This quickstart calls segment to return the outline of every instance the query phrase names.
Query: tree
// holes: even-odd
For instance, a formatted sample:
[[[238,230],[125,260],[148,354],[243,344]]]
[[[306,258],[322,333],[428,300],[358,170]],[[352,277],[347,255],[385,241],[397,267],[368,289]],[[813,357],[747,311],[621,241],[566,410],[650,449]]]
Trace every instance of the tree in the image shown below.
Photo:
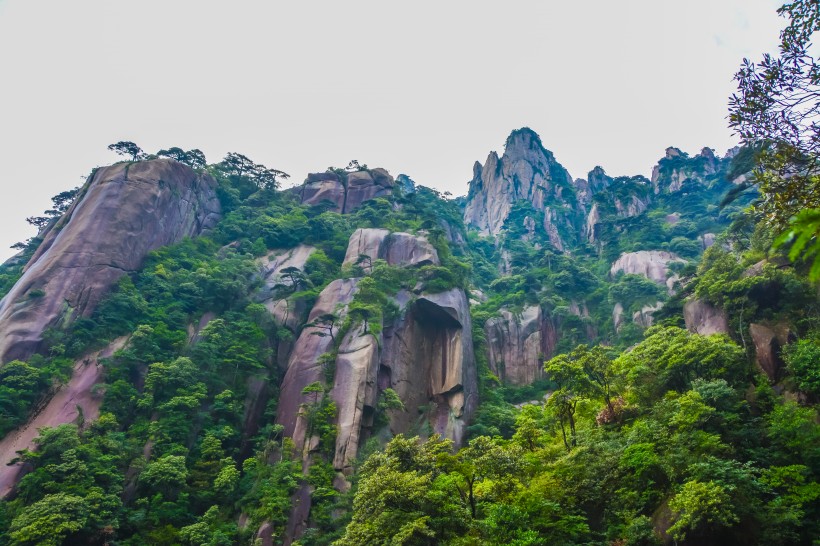
[[[725,527],[729,527],[740,520],[734,512],[730,496],[721,485],[713,481],[706,482],[694,481],[688,481],[676,495],[669,501],[669,507],[675,514],[675,522],[669,529],[669,533],[674,539],[684,541],[689,534],[707,535],[711,531]]]
[[[296,267],[291,266],[283,269],[280,272],[280,278],[288,281],[288,284],[277,284],[276,287],[283,286],[281,287],[286,287],[292,292],[298,291],[299,287],[308,285],[309,281],[303,271]]]
[[[305,327],[310,327],[318,329],[310,334],[322,337],[331,337],[331,342],[335,342],[333,331],[334,328],[339,319],[338,315],[331,313],[325,313],[305,325]]]
[[[779,244],[796,239],[800,248],[791,254],[796,257],[809,240],[816,240],[820,232],[820,223],[808,221],[807,215],[816,215],[816,211],[806,210],[820,208],[820,62],[810,52],[813,34],[820,29],[820,4],[814,0],[797,0],[778,8],[778,14],[789,19],[789,24],[780,34],[779,56],[764,55],[762,61],[754,63],[745,58],[736,78],[739,91],[730,98],[730,125],[746,144],[759,148],[758,167],[754,180],[762,193],[756,207],[778,231],[782,231],[794,216],[798,216],[798,222],[787,231]],[[820,255],[815,244],[813,279],[820,279]]]
[[[146,157],[142,149],[134,143],[129,141],[119,141],[119,142],[109,145],[108,149],[120,155],[130,157],[132,161],[137,161]]]
[[[65,493],[47,495],[24,510],[11,522],[10,535],[15,545],[26,545],[59,546],[67,536],[80,530],[85,526],[89,516],[89,508],[86,500],[81,497]]]

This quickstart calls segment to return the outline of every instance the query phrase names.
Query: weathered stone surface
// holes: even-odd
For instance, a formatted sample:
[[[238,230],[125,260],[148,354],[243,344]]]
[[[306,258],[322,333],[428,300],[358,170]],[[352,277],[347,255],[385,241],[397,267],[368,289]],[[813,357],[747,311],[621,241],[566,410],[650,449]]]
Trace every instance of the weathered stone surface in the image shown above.
[[[329,172],[323,173],[313,173],[309,174],[302,187],[296,190],[303,204],[316,205],[325,201],[329,201],[334,205],[330,210],[340,213],[344,212],[345,199],[346,189],[339,176],[335,173]]]
[[[316,173],[309,174],[303,185],[294,191],[299,196],[302,203],[312,205],[316,205],[324,201],[333,203],[331,210],[341,213],[348,213],[357,209],[361,204],[367,200],[390,194],[394,183],[392,176],[383,168],[339,174],[334,172]]]
[[[753,323],[749,325],[749,332],[755,347],[756,363],[772,382],[779,380],[785,365],[781,356],[781,350],[790,340],[791,334],[788,327],[781,324],[770,326]]]
[[[679,191],[686,180],[691,179],[701,181],[706,177],[712,175],[718,170],[719,160],[710,148],[703,148],[700,154],[688,162],[680,162],[679,158],[683,158],[685,154],[680,149],[670,146],[666,151],[666,155],[653,169],[651,180],[656,195],[662,192],[672,193]],[[680,163],[674,164],[668,160],[676,160]]]
[[[704,300],[696,299],[687,301],[684,305],[684,318],[686,327],[688,331],[702,335],[725,334],[729,332],[728,318],[723,310],[713,306]]]
[[[43,331],[48,327],[68,323],[81,316],[88,316],[117,280],[125,273],[138,269],[147,252],[198,234],[214,225],[220,217],[220,205],[215,193],[216,183],[214,179],[174,160],[158,159],[133,163],[122,163],[96,170],[83,188],[81,197],[45,235],[43,243],[27,265],[24,275],[0,303],[0,362],[27,358],[39,348]]]
[[[437,251],[428,241],[425,236],[417,236],[407,233],[397,232],[389,235],[385,240],[385,244],[382,248],[381,257],[391,265],[437,265],[440,263]]]
[[[359,228],[351,235],[344,261],[345,264],[355,264],[361,255],[366,255],[373,261],[377,259],[384,259],[389,265],[415,265],[440,264],[437,252],[424,236],[400,232],[392,233],[385,229]]]
[[[379,259],[384,241],[390,233],[388,229],[368,228],[359,228],[354,231],[350,238],[343,264],[355,264],[361,255],[366,255],[373,261]]]
[[[516,385],[526,385],[544,377],[543,361],[553,356],[548,345],[547,321],[539,306],[532,306],[524,309],[519,316],[505,309],[500,310],[501,317],[488,319],[484,328],[487,341],[490,370],[505,384]]]
[[[76,361],[69,382],[61,386],[43,409],[36,414],[24,425],[6,435],[0,442],[0,498],[4,498],[12,491],[20,477],[23,467],[20,463],[9,466],[10,461],[18,456],[17,452],[26,449],[35,450],[34,440],[39,434],[39,429],[45,427],[54,427],[68,423],[80,423],[93,421],[98,417],[103,394],[94,392],[94,386],[103,382],[104,369],[99,360],[112,356],[114,352],[123,347],[128,337],[122,337],[112,342],[105,348],[90,354]]]
[[[619,332],[623,322],[624,308],[622,304],[618,302],[614,306],[612,314],[612,318],[615,332]]]
[[[285,269],[291,267],[304,271],[307,261],[316,249],[312,246],[301,244],[291,249],[279,250],[273,250],[257,260],[260,266],[260,274],[264,280],[264,284],[255,297],[256,301],[263,303],[269,311],[277,325],[284,327],[295,334],[298,328],[304,321],[308,312],[307,306],[304,298],[291,296],[291,291],[288,287],[289,281],[282,278],[281,272]],[[277,345],[276,358],[278,364],[281,369],[286,369],[289,356],[295,340],[280,339]]]
[[[643,328],[649,328],[654,323],[654,313],[660,310],[663,306],[663,302],[658,301],[655,305],[648,305],[644,306],[637,312],[633,313],[632,318],[632,322]]]
[[[340,343],[336,364],[334,384],[331,395],[337,406],[337,432],[336,448],[333,463],[335,469],[348,473],[352,472],[352,463],[357,455],[363,429],[371,426],[377,400],[377,390],[376,383],[379,364],[379,340],[370,334],[365,334],[361,325],[350,331]]]
[[[470,315],[466,295],[463,290],[455,289],[438,294],[426,294],[415,300],[401,319],[384,330],[384,342],[378,381],[380,389],[391,387],[396,391],[406,407],[406,412],[391,412],[390,429],[395,433],[409,431],[416,421],[421,407],[428,407],[426,414],[434,431],[454,440],[458,445],[463,441],[466,424],[477,406],[477,379],[472,344]]]
[[[318,358],[329,350],[333,340],[328,336],[324,337],[312,334],[318,329],[309,327],[303,329],[295,344],[290,356],[286,373],[282,382],[276,422],[284,426],[284,435],[293,437],[298,448],[302,448],[305,440],[304,436],[295,434],[300,406],[308,401],[301,391],[308,385],[323,379],[323,371]],[[330,283],[320,294],[308,318],[309,322],[326,313],[337,313],[341,318],[346,312],[346,306],[353,299],[359,279],[337,279]]]
[[[499,158],[497,152],[491,152],[483,166],[476,162],[474,168],[474,175],[470,185],[464,217],[466,223],[475,227],[484,235],[499,233],[511,210],[513,203],[522,200],[530,201],[536,210],[545,212],[544,228],[547,232],[553,245],[559,248],[563,246],[556,227],[569,222],[565,216],[557,213],[550,203],[562,203],[566,201],[565,191],[575,191],[572,179],[567,172],[555,159],[552,153],[543,148],[538,136],[530,129],[521,129],[513,132],[508,139],[503,157]]]
[[[626,274],[635,274],[642,275],[651,280],[659,284],[667,284],[669,269],[668,264],[674,262],[687,263],[685,260],[669,252],[663,251],[636,251],[638,252],[624,253],[611,265],[610,274],[613,276],[622,271]]]

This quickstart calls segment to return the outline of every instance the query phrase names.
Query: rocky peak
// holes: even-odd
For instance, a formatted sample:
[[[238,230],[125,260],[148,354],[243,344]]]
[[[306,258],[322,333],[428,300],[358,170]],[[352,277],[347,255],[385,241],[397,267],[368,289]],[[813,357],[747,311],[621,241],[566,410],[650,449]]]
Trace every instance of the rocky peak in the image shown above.
[[[515,203],[521,201],[528,201],[535,210],[544,213],[543,226],[554,246],[561,248],[563,244],[558,226],[573,224],[565,210],[568,203],[573,209],[577,202],[577,191],[569,174],[555,159],[553,154],[544,148],[538,135],[530,129],[524,128],[512,132],[506,141],[504,154],[500,157],[493,150],[482,167],[477,163],[474,167],[474,177],[471,181],[465,211],[465,222],[487,235],[500,233]]]
[[[340,169],[319,173],[312,173],[308,175],[303,185],[292,190],[298,195],[303,204],[316,205],[323,202],[333,203],[332,211],[343,213],[349,213],[360,207],[364,201],[378,197],[389,195],[395,183],[393,178],[388,171],[382,168],[377,168],[346,172]]]
[[[24,275],[0,302],[0,363],[15,359],[26,359],[39,349],[43,332],[58,323],[67,324],[80,316],[89,316],[120,276],[138,269],[147,253],[154,249],[197,235],[216,224],[222,214],[216,194],[217,182],[209,175],[200,173],[181,163],[166,158],[132,163],[121,163],[98,169],[88,180],[75,204],[51,227],[43,234],[44,241],[27,265]]]

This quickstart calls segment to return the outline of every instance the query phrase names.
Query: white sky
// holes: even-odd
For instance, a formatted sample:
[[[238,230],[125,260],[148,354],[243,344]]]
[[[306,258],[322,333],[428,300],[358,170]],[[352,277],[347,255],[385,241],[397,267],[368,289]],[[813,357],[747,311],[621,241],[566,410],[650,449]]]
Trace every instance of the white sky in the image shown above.
[[[34,234],[23,218],[42,213],[55,193],[80,184],[91,168],[117,160],[105,146],[119,140],[133,140],[150,153],[169,146],[202,149],[212,163],[232,150],[289,173],[297,183],[309,172],[346,164],[351,159],[412,176],[418,183],[464,195],[474,160],[484,161],[490,149],[501,151],[506,137],[515,127],[530,126],[575,178],[600,164],[612,175],[647,174],[668,145],[696,154],[705,145],[722,153],[737,142],[727,127],[727,99],[736,87],[731,80],[744,55],[758,61],[763,51],[774,51],[784,21],[775,15],[779,3],[771,0],[662,0],[508,1],[458,0],[370,1],[0,0],[0,261],[14,253],[7,246]]]

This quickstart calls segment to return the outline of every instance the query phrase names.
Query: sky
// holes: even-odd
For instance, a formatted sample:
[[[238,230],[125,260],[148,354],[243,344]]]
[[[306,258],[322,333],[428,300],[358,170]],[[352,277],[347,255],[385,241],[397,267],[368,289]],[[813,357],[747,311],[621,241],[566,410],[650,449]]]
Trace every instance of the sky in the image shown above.
[[[134,141],[149,153],[172,146],[201,149],[213,163],[229,152],[241,152],[257,162],[291,173],[293,183],[300,183],[308,173],[346,165],[351,159],[411,176],[417,183],[464,195],[476,160],[483,162],[491,150],[502,152],[507,134],[529,125],[575,178],[600,165],[611,175],[648,174],[668,145],[694,154],[707,145],[721,154],[738,143],[727,125],[727,102],[735,87],[733,76],[745,56],[757,61],[764,52],[776,52],[778,32],[786,23],[774,12],[780,3],[769,0],[505,0],[324,1],[234,0],[0,0],[0,261],[16,252],[7,247],[36,233],[24,220],[49,208],[51,195],[81,184],[92,168],[118,160],[106,145],[121,140]]]

